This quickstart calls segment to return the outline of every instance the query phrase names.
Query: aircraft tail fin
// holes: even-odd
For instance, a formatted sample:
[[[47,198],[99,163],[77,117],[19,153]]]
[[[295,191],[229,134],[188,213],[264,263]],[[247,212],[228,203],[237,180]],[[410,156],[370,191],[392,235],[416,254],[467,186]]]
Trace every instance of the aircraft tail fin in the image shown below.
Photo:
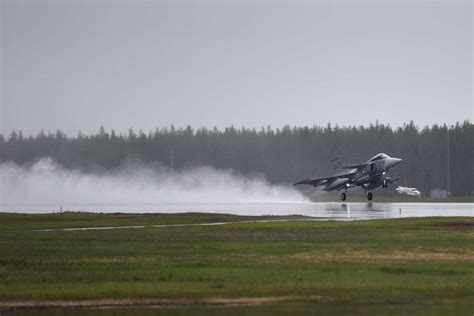
[[[351,165],[343,166],[340,168],[345,169],[352,169],[356,168],[356,169],[364,167],[370,164],[366,163],[362,163],[364,164],[359,164]]]
[[[331,169],[332,170],[336,171],[341,169],[342,165],[341,159],[340,156],[337,156],[330,160],[329,164]]]

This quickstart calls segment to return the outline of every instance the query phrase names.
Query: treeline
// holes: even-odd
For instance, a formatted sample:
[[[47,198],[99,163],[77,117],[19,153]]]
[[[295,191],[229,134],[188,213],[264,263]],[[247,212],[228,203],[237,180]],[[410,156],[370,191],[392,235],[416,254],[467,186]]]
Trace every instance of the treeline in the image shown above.
[[[446,188],[447,178],[447,151],[449,138],[451,193],[456,196],[474,193],[473,178],[474,128],[472,122],[466,121],[450,127],[436,125],[419,129],[413,122],[397,128],[377,123],[369,126],[349,127],[328,126],[270,128],[254,129],[229,127],[223,130],[202,128],[195,130],[190,127],[177,129],[172,126],[146,133],[130,129],[128,133],[117,133],[100,128],[96,135],[84,135],[80,133],[74,137],[68,137],[60,131],[53,133],[41,133],[35,136],[26,136],[17,130],[6,136],[0,135],[0,161],[12,161],[19,164],[31,163],[42,157],[51,157],[65,167],[89,171],[113,169],[130,160],[137,160],[145,163],[160,162],[177,170],[201,165],[233,169],[243,173],[263,173],[270,181],[290,183],[304,178],[325,176],[329,174],[328,161],[336,156],[340,156],[345,164],[363,162],[378,152],[384,152],[392,156],[404,158],[403,162],[392,174],[401,177],[400,185],[415,186],[426,194],[433,188]]]

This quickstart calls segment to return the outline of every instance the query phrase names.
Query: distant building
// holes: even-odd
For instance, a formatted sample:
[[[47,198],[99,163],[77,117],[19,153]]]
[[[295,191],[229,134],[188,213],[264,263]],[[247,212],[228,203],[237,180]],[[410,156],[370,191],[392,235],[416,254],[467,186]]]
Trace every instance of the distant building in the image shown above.
[[[447,197],[447,191],[444,189],[437,188],[433,188],[432,190],[431,188],[431,195],[429,195],[433,198],[440,198]]]

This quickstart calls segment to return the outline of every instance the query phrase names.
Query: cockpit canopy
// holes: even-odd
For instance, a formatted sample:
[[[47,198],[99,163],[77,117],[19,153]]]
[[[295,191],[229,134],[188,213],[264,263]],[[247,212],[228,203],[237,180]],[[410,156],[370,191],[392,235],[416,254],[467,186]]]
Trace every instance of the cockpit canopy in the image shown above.
[[[380,153],[376,155],[370,159],[369,160],[368,162],[371,162],[383,159],[390,158],[389,156],[383,153]]]

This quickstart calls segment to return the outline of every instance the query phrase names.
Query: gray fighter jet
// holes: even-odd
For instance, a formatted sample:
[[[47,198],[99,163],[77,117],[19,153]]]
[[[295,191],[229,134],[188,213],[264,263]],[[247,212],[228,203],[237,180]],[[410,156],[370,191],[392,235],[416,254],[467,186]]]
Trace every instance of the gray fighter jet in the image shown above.
[[[335,166],[336,172],[333,176],[315,179],[306,179],[293,184],[296,185],[308,185],[321,188],[325,191],[332,191],[334,190],[343,191],[340,195],[341,200],[345,201],[347,197],[347,189],[359,186],[363,188],[367,199],[372,201],[373,195],[371,191],[381,188],[385,188],[391,183],[399,179],[386,176],[387,172],[402,162],[402,159],[391,157],[383,153],[376,155],[364,163],[355,165],[341,166],[339,158],[334,159],[330,162]]]

